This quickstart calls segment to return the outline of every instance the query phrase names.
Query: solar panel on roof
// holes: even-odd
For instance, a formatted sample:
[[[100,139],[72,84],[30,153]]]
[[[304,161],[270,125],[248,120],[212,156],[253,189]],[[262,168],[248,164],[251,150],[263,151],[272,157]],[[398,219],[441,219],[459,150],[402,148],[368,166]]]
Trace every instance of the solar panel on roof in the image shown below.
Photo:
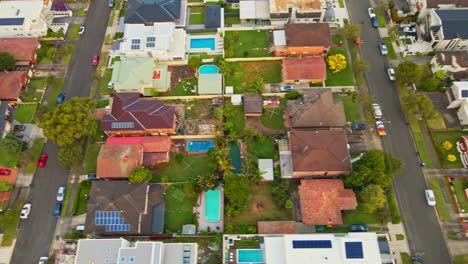
[[[468,90],[461,90],[461,94],[463,98],[468,98]]]
[[[134,122],[112,122],[111,124],[111,128],[114,129],[130,128],[134,128]]]
[[[293,240],[292,243],[293,244],[293,248],[332,248],[331,240]]]
[[[351,259],[362,259],[363,257],[363,253],[362,242],[345,242],[346,258]]]
[[[0,26],[8,26],[19,25],[23,25],[25,19],[23,18],[0,18]]]

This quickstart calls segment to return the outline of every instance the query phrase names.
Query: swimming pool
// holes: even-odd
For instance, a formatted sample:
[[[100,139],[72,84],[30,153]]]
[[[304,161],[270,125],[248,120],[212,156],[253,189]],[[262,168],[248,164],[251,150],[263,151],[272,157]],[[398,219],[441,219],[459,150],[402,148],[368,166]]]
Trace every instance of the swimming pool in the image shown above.
[[[190,152],[208,152],[208,150],[214,147],[214,141],[212,140],[188,140],[187,145],[187,151]]]
[[[207,222],[219,222],[220,220],[220,191],[218,190],[209,190],[205,192],[205,217]]]
[[[242,172],[241,155],[239,146],[237,142],[233,141],[229,142],[229,156],[231,160],[231,163],[234,169],[233,168],[232,172],[238,174]]]
[[[202,65],[198,70],[199,74],[214,74],[219,73],[219,69],[216,65],[210,64],[206,65]]]
[[[262,263],[264,262],[263,251],[262,249],[238,249],[237,252],[237,263]]]
[[[190,49],[205,49],[207,48],[211,50],[215,50],[215,38],[191,38],[190,41]]]

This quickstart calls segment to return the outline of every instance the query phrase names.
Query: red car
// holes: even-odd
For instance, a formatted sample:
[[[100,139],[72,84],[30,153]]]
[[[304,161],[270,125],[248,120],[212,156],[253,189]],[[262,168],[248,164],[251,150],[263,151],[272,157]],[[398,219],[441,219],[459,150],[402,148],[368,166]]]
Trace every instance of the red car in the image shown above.
[[[100,57],[98,56],[100,55],[94,55],[92,59],[92,64],[93,66],[97,66],[99,62]]]
[[[1,169],[0,170],[0,175],[7,176],[11,174],[11,170],[9,169],[3,168]]]
[[[37,166],[38,168],[42,168],[46,165],[47,159],[48,158],[47,154],[43,153],[40,156]]]

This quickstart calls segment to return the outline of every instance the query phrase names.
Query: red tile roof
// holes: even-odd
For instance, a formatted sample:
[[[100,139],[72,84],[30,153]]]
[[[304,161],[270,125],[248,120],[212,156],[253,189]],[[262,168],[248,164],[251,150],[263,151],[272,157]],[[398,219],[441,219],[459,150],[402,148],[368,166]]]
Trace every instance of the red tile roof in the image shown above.
[[[314,46],[319,46],[328,47],[332,45],[330,29],[328,23],[299,23],[297,24],[286,24],[284,28],[286,37],[286,43],[288,47],[301,47],[305,46],[309,47]]]
[[[151,136],[153,137],[147,136],[149,137],[110,137],[106,139],[106,144],[113,145],[142,145],[143,149],[143,152],[169,152],[171,147],[171,138],[168,136]]]
[[[321,81],[326,79],[326,65],[324,59],[321,57],[308,57],[304,58],[283,58],[283,80],[319,80]]]
[[[28,78],[27,72],[23,71],[13,71],[9,72],[0,72],[0,99],[7,100],[18,100],[21,90],[27,82]]]
[[[18,171],[17,169],[2,167],[1,165],[0,168],[10,169],[11,170],[11,174],[7,176],[0,176],[1,177],[0,180],[5,181],[6,181],[12,185],[15,185],[17,176],[18,175]],[[8,192],[0,192],[0,202],[8,202],[10,198],[11,194],[11,191],[6,191]]]
[[[134,169],[142,164],[143,147],[140,145],[118,145],[104,144],[101,148],[98,156],[97,163],[97,176],[104,178],[127,178]]]
[[[296,221],[260,221],[258,223],[257,221],[258,230],[258,234],[294,234],[296,233],[295,228]]]
[[[168,162],[170,158],[169,157],[169,153],[167,152],[145,152],[143,155],[143,165],[146,166],[154,165],[158,163],[164,162]]]
[[[29,62],[35,61],[36,50],[40,45],[38,38],[4,38],[0,40],[0,52],[6,52],[10,53],[14,57],[16,61],[31,61]]]
[[[342,180],[336,179],[319,179],[317,180],[302,180],[299,189],[300,202],[302,218],[302,222],[305,224],[314,225],[323,225],[332,224],[334,225],[343,224],[341,210],[351,210],[356,209],[357,203],[355,193],[350,189],[345,189]]]

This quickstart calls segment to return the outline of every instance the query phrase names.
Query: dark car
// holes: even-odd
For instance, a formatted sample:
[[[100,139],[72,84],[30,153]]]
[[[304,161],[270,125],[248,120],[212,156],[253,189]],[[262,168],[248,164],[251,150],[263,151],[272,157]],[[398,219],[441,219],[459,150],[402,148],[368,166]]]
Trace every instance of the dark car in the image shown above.
[[[90,173],[86,176],[86,180],[92,181],[99,180],[100,180],[100,178],[96,176],[98,175],[95,173]]]
[[[365,124],[359,123],[354,123],[356,124],[352,124],[351,127],[352,130],[364,130],[366,128]]]
[[[53,216],[58,218],[58,216],[59,218],[61,213],[62,207],[62,203],[58,203],[60,202],[56,203],[54,207]]]
[[[14,125],[14,126],[13,130],[16,131],[23,131],[27,128],[26,127],[25,125]]]
[[[372,26],[375,28],[379,28],[379,23],[377,17],[372,17],[371,20]]]
[[[64,102],[65,98],[65,94],[66,93],[62,92],[57,96],[56,101],[57,104],[62,104]]]
[[[368,230],[368,225],[366,224],[354,224],[349,226],[349,231],[354,232],[367,232]]]

